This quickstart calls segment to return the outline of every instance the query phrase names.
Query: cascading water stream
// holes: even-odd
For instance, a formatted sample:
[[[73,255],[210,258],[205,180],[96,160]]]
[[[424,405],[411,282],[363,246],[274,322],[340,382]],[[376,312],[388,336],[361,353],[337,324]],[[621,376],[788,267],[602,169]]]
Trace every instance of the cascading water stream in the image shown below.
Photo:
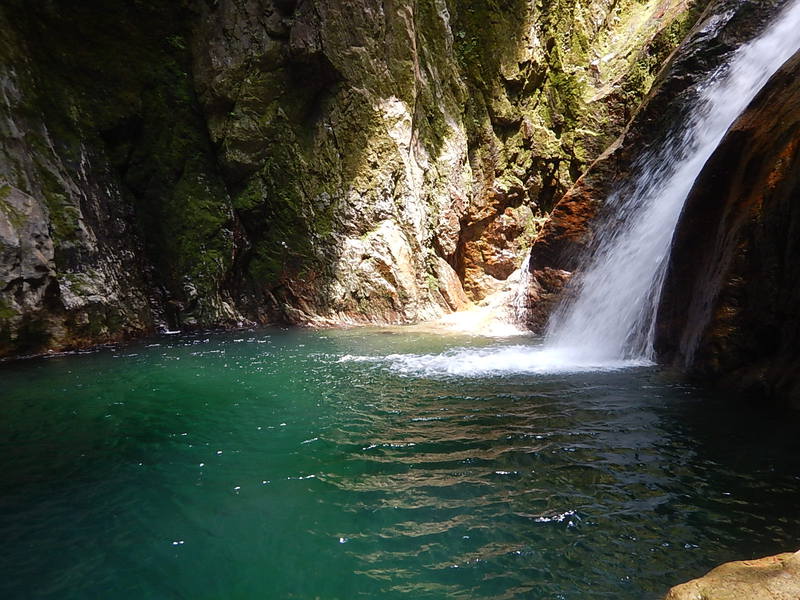
[[[729,62],[717,71],[700,95],[683,130],[658,150],[640,160],[636,169],[639,176],[608,199],[614,222],[599,228],[599,237],[581,275],[576,278],[567,302],[552,317],[546,336],[546,349],[569,362],[605,364],[609,360],[651,361],[654,357],[653,342],[655,316],[665,275],[672,238],[685,200],[702,169],[730,127],[770,78],[800,47],[800,0],[791,0],[761,37],[737,49]]]
[[[531,254],[529,250],[520,268],[520,276],[511,300],[511,317],[515,323],[525,326],[527,319],[527,306],[529,289],[532,284],[532,275],[530,269]]]

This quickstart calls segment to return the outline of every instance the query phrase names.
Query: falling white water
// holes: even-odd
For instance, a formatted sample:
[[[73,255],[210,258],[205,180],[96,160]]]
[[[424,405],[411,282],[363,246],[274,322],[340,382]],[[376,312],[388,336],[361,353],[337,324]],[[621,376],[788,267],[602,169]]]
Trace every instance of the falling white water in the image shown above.
[[[702,91],[683,129],[663,148],[640,161],[634,181],[608,200],[615,221],[603,228],[587,266],[576,280],[572,301],[555,314],[548,327],[546,346],[569,361],[596,363],[629,359],[637,362],[654,358],[653,344],[655,315],[663,283],[672,239],[684,202],[703,167],[729,128],[769,79],[800,47],[800,0],[791,0],[761,37],[737,49],[727,65],[718,70]]]

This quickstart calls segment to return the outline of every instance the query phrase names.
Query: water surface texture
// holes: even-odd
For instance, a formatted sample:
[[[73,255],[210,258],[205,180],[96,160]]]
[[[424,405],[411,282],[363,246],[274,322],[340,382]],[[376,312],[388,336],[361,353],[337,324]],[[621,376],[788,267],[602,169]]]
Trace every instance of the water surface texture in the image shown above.
[[[253,599],[257,598],[528,599],[658,598],[673,584],[701,574],[719,562],[798,549],[797,489],[800,484],[800,437],[794,423],[718,403],[692,388],[674,383],[653,367],[567,373],[530,364],[532,340],[502,342],[388,330],[314,332],[267,330],[161,338],[145,343],[86,354],[0,364],[0,537],[0,597],[11,599]]]

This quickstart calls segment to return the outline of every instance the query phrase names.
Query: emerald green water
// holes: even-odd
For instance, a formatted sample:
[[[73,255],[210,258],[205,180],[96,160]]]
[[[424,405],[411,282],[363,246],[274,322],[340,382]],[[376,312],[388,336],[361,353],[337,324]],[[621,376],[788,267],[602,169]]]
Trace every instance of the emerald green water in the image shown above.
[[[368,330],[315,332],[265,330],[169,337],[85,354],[0,364],[0,598],[97,599],[353,599],[529,598],[533,599],[658,598],[672,585],[699,575],[721,562],[800,548],[800,439],[797,422],[719,403],[649,367],[603,372],[539,372],[524,361],[536,344]]]

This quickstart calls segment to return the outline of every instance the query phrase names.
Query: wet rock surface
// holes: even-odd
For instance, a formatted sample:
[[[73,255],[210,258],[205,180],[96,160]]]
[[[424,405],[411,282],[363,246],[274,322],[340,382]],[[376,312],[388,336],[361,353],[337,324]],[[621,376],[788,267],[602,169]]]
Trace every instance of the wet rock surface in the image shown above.
[[[674,239],[674,245],[658,319],[657,342],[661,358],[706,379],[712,379],[752,401],[768,400],[800,407],[800,351],[800,234],[800,84],[800,53],[779,70],[732,128],[706,165],[689,196]]]

